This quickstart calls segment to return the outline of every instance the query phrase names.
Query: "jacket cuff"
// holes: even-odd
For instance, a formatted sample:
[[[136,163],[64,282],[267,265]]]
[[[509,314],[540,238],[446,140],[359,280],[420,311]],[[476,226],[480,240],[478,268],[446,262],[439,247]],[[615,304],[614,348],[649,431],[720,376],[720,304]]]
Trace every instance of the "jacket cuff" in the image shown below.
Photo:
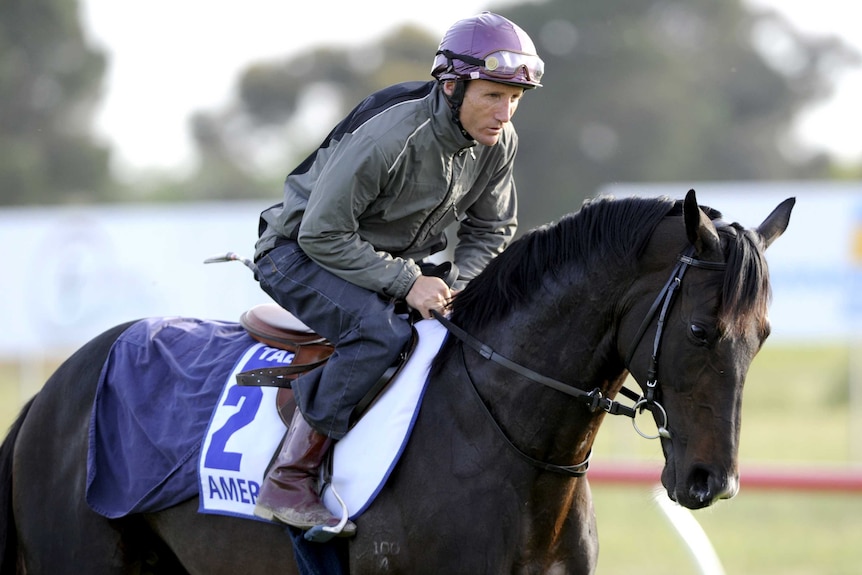
[[[390,295],[395,298],[401,300],[405,300],[408,293],[421,273],[420,267],[411,261],[403,266],[395,281],[390,286]]]

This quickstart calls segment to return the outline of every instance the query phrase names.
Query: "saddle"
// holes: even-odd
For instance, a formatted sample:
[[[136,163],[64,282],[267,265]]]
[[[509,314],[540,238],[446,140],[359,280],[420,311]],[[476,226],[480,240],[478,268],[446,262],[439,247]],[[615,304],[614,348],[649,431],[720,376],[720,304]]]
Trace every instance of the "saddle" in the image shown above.
[[[325,338],[317,334],[292,314],[275,303],[268,303],[255,306],[241,315],[240,323],[252,338],[266,345],[294,353],[294,359],[290,365],[242,372],[236,375],[237,384],[247,386],[269,386],[280,387],[276,399],[277,408],[283,422],[289,427],[296,405],[290,385],[293,380],[325,363],[334,351],[334,345]],[[353,421],[357,421],[389,383],[399,372],[416,347],[418,337],[414,327],[410,342],[395,362],[372,388],[354,410]]]
[[[244,372],[236,376],[240,385],[264,385],[289,388],[292,380],[326,362],[333,352],[334,347],[328,340],[317,334],[292,314],[275,303],[257,305],[242,314],[239,321],[253,339],[272,347],[289,351],[294,353],[294,359],[289,366],[264,370]]]

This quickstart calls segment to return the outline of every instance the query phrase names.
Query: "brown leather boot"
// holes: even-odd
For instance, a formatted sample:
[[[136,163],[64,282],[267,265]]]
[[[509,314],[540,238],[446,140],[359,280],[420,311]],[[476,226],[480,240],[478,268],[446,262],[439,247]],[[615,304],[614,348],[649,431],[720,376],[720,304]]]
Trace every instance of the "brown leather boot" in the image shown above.
[[[319,525],[336,526],[339,522],[322,503],[319,496],[319,468],[332,442],[330,438],[315,431],[306,421],[298,409],[294,413],[291,424],[276,460],[263,483],[254,511],[255,515],[268,520],[277,520],[291,526],[306,530]],[[356,532],[356,526],[349,520],[339,536],[351,536]]]

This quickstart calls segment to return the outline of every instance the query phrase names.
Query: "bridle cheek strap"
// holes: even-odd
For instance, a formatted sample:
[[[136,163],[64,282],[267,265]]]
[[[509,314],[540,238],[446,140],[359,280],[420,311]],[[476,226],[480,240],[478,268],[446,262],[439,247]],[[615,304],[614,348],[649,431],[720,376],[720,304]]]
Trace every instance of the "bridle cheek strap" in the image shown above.
[[[639,398],[636,393],[625,388],[621,390],[624,395],[636,401],[636,407],[641,410],[655,407],[663,415],[664,425],[659,425],[659,435],[669,437],[669,433],[666,428],[667,422],[667,416],[665,410],[658,402],[658,365],[661,343],[668,314],[677,291],[688,268],[693,267],[716,271],[724,271],[728,265],[724,262],[714,262],[693,258],[694,246],[690,246],[684,254],[680,255],[670,277],[659,293],[643,321],[634,339],[625,361],[626,368],[631,372],[630,365],[641,340],[658,311],[656,333],[654,338],[650,365],[647,371],[647,380],[645,384],[645,394]],[[639,429],[638,433],[646,437]]]

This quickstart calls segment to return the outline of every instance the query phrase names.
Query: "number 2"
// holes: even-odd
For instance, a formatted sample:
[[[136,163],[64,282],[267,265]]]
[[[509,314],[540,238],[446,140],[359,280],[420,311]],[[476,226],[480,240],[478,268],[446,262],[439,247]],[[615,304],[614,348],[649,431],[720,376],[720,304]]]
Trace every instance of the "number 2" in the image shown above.
[[[242,457],[242,453],[230,452],[226,451],[226,445],[232,435],[253,421],[261,403],[263,392],[259,387],[234,386],[229,390],[223,405],[232,406],[239,405],[241,399],[243,400],[239,410],[227,419],[224,425],[213,434],[210,445],[205,458],[204,464],[205,468],[239,471]]]

